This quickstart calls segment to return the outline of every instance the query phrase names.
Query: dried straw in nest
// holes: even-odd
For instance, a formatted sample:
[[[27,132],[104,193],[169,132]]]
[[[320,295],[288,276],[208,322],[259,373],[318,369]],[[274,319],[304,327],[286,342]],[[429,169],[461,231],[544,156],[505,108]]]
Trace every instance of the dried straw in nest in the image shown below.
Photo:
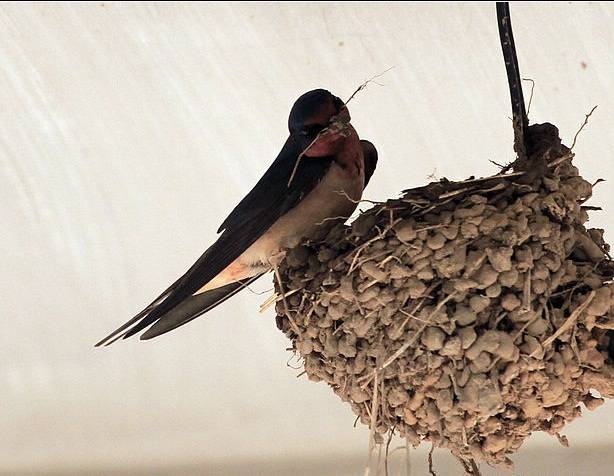
[[[512,466],[509,457],[534,430],[547,431],[567,443],[559,433],[566,423],[580,415],[581,402],[591,411],[602,403],[604,397],[614,398],[614,337],[614,288],[610,283],[614,270],[601,230],[584,228],[591,207],[582,206],[592,193],[592,185],[581,177],[571,162],[573,153],[561,143],[554,125],[532,125],[528,132],[533,144],[528,165],[517,164],[513,173],[455,183],[446,180],[404,192],[402,198],[375,205],[348,226],[337,226],[321,239],[309,241],[290,251],[278,271],[277,325],[291,340],[295,351],[304,359],[304,371],[312,381],[325,381],[343,401],[348,402],[363,423],[370,426],[373,438],[381,443],[384,433],[394,431],[414,445],[429,439],[435,446],[447,448],[463,461],[481,460],[490,464]]]

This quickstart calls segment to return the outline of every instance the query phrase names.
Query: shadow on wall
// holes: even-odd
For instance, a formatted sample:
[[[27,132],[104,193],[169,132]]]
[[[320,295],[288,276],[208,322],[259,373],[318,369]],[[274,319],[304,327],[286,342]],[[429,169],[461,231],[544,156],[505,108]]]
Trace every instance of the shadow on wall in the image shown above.
[[[119,471],[112,471],[93,468],[65,468],[37,474],[48,476],[82,475],[95,476],[111,475],[116,476],[243,476],[247,475],[254,476],[354,476],[363,474],[368,452],[347,456],[329,456],[318,459],[241,460],[234,463],[213,463],[163,467],[142,467]],[[552,449],[534,449],[523,451],[513,457],[515,464],[515,473],[490,468],[485,465],[479,466],[483,476],[519,475],[526,476],[576,476],[582,474],[589,474],[593,476],[611,476],[614,463],[614,453],[609,445],[595,447],[583,446]],[[404,457],[404,448],[396,450],[391,445],[388,469],[388,475],[429,476],[427,461],[428,450],[424,445],[416,450],[411,450],[410,457],[411,473],[406,472]],[[444,450],[435,450],[433,457],[434,472],[439,476],[462,475],[462,470],[458,462]],[[0,472],[0,475],[23,476],[34,473]],[[383,466],[379,474],[384,474]]]

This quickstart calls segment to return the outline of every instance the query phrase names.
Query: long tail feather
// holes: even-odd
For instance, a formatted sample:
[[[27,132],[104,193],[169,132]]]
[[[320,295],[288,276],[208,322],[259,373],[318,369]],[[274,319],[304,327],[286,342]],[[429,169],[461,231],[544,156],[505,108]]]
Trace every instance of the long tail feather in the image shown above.
[[[198,294],[190,297],[159,318],[156,323],[140,336],[140,340],[147,340],[158,336],[175,329],[187,323],[212,309],[242,290],[261,276],[261,274],[253,277],[249,278]]]
[[[94,345],[96,347],[109,345],[122,336],[122,332],[145,317],[149,313],[164,300],[181,280],[181,278],[171,285],[159,296],[144,309],[131,319],[120,327]]]
[[[195,295],[188,297],[168,310],[158,315],[152,320],[153,315],[160,311],[160,306],[172,286],[136,316],[96,344],[96,346],[108,346],[120,339],[129,337],[133,335],[154,322],[153,326],[141,336],[141,340],[147,340],[170,331],[196,318],[212,309],[237,293],[259,278],[262,274],[251,277]],[[143,325],[144,321],[148,324]]]

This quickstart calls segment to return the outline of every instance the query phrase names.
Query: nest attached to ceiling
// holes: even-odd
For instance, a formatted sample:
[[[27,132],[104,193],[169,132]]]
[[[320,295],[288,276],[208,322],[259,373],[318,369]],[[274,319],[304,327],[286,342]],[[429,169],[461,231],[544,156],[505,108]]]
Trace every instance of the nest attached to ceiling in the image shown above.
[[[375,205],[348,226],[337,226],[325,236],[290,250],[279,269],[277,325],[292,340],[293,348],[304,360],[304,370],[311,381],[325,381],[371,430],[379,442],[386,432],[393,431],[416,446],[425,439],[466,461],[481,460],[493,465],[512,466],[509,457],[533,431],[545,431],[568,443],[559,433],[565,424],[581,414],[580,404],[593,411],[606,397],[614,398],[614,307],[613,264],[601,230],[584,228],[591,208],[583,205],[593,189],[572,164],[573,153],[559,141],[557,127],[544,124],[531,126],[527,134],[533,144],[527,165],[516,164],[514,172],[460,182],[442,181],[404,192],[402,198]]]

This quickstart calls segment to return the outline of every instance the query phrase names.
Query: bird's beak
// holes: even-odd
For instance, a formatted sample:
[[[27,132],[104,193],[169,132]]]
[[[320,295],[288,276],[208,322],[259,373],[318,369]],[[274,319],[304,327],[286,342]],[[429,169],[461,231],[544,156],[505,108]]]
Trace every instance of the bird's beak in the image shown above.
[[[332,135],[338,137],[348,137],[350,133],[349,131],[351,118],[348,110],[344,105],[339,113],[331,118],[328,125],[326,130],[325,135]]]
[[[330,121],[331,124],[336,123],[349,124],[351,120],[351,118],[348,110],[346,106],[343,106],[338,114],[332,117]]]
[[[351,135],[353,129],[350,123],[351,118],[347,108],[344,105],[339,112],[329,120],[327,127],[321,131],[315,139],[303,153],[309,157],[319,157],[336,154],[343,145],[345,139]]]

